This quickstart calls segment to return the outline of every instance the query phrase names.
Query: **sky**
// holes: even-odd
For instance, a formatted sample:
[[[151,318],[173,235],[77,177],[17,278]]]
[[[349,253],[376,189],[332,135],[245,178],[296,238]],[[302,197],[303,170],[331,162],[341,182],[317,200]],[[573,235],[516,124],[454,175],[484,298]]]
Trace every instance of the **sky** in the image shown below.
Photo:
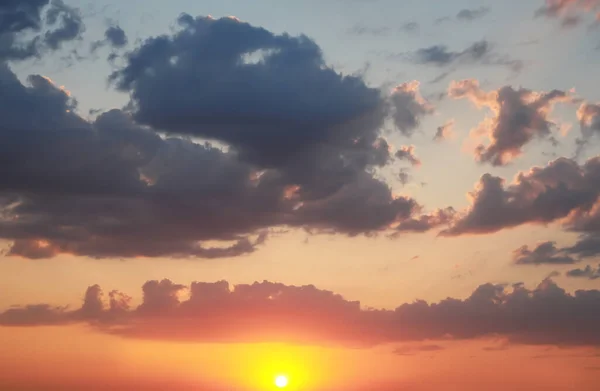
[[[0,2],[0,384],[0,390],[276,390],[276,376],[286,376],[289,390],[339,391],[344,390],[597,390],[600,383],[600,100],[597,80],[600,57],[600,0],[324,0],[170,0],[11,0]]]

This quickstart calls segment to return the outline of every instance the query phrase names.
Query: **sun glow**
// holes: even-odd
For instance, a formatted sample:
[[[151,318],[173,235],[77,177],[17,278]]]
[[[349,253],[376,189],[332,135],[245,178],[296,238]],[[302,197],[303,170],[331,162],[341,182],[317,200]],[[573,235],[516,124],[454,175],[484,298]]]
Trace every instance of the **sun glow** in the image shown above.
[[[275,385],[279,388],[284,388],[288,386],[289,381],[286,375],[280,375],[275,378]]]

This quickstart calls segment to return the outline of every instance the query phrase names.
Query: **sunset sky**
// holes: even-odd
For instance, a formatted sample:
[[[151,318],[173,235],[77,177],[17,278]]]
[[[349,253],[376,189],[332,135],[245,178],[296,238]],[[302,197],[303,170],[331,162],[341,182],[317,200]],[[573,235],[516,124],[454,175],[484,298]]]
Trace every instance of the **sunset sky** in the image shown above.
[[[61,0],[0,0],[0,391],[151,390],[256,391],[277,389],[275,378],[284,376],[291,391],[575,390],[600,390],[600,57],[600,0]]]

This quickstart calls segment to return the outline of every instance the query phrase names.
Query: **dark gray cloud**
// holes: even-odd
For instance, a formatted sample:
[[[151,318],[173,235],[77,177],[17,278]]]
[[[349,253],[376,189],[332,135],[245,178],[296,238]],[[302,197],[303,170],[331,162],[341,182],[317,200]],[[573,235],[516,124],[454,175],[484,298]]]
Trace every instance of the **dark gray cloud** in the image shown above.
[[[549,241],[538,244],[534,249],[530,250],[528,246],[523,246],[513,251],[513,262],[518,265],[537,265],[552,264],[556,265],[573,264],[577,262],[577,259],[565,254],[562,250],[556,247],[556,242]]]
[[[127,36],[125,32],[121,27],[117,26],[109,26],[106,30],[104,34],[104,40],[96,41],[91,44],[91,51],[93,52],[106,45],[113,49],[120,49],[124,47],[128,44],[128,40]]]
[[[57,50],[66,42],[79,38],[85,27],[78,10],[65,5],[61,0],[5,0],[0,3],[0,62],[11,60],[23,60],[35,57],[40,57],[46,50]]]
[[[592,280],[600,279],[600,266],[596,269],[589,265],[588,265],[583,269],[575,269],[567,271],[566,274],[567,277],[578,278],[583,278],[587,279]]]
[[[450,229],[441,235],[479,234],[496,232],[500,230],[526,224],[545,224],[561,220],[569,230],[577,232],[592,232],[598,225],[594,205],[600,193],[600,159],[592,158],[580,166],[575,160],[560,158],[551,162],[546,167],[535,167],[527,172],[517,174],[515,182],[507,186],[502,178],[487,174],[482,176],[476,189],[470,193],[472,204],[467,210],[463,211]],[[577,251],[571,250],[570,255],[576,255]]]
[[[393,110],[393,119],[396,126],[404,136],[411,137],[416,129],[420,126],[421,119],[428,115],[432,115],[435,111],[434,107],[426,100],[422,97],[419,90],[420,84],[417,80],[412,82],[404,83],[395,88],[391,96],[391,102]]]
[[[111,46],[115,48],[121,48],[127,45],[128,41],[127,36],[125,32],[121,27],[117,26],[110,26],[105,32],[105,37]]]
[[[481,89],[477,80],[452,81],[447,94],[453,99],[468,99],[479,108],[488,108],[494,115],[482,122],[472,135],[476,140],[487,135],[491,141],[488,145],[479,144],[474,151],[478,161],[496,166],[506,165],[522,154],[525,146],[535,140],[540,139],[552,140],[552,131],[560,128],[558,124],[550,120],[549,116],[555,104],[561,102],[574,102],[575,100],[568,92],[553,90],[549,92],[536,92],[523,88],[515,89],[510,86],[505,86],[497,90],[486,92]]]
[[[501,55],[494,52],[492,44],[486,40],[482,40],[474,43],[462,51],[451,51],[446,45],[436,45],[421,49],[403,56],[415,64],[433,65],[441,67],[452,65],[459,65],[478,64],[487,65],[504,66],[516,72],[520,71],[524,65],[522,61],[513,59],[506,55]]]
[[[421,300],[403,304],[392,310],[364,309],[358,301],[349,301],[337,294],[310,285],[297,287],[266,281],[249,285],[242,284],[232,287],[225,281],[213,283],[195,282],[188,287],[167,280],[146,282],[143,287],[143,302],[132,309],[129,296],[113,290],[106,304],[99,286],[88,288],[82,308],[74,310],[44,304],[10,308],[0,314],[0,324],[4,326],[32,326],[89,323],[100,331],[121,337],[196,342],[284,342],[364,347],[387,343],[449,339],[469,339],[494,336],[516,344],[546,344],[582,346],[599,346],[600,340],[597,331],[600,326],[600,290],[581,290],[569,294],[547,278],[533,290],[518,284],[509,289],[503,285],[483,284],[464,300],[448,298],[432,305]],[[420,342],[423,351],[439,351],[437,344]],[[181,301],[183,290],[189,291],[189,299]]]
[[[471,9],[463,9],[458,12],[455,18],[460,21],[470,22],[471,21],[482,18],[490,13],[491,9],[488,7],[482,6],[482,7]]]
[[[52,0],[51,5],[46,14],[46,22],[50,29],[45,34],[43,40],[46,45],[51,49],[56,50],[60,48],[64,42],[68,42],[80,38],[82,33],[86,30],[79,10],[66,5],[62,0]]]
[[[407,146],[403,146],[395,153],[395,157],[400,160],[404,160],[410,163],[411,165],[415,166],[419,166],[422,164],[421,163],[420,159],[416,156],[415,152],[415,148],[412,144]]]
[[[408,232],[427,232],[435,228],[443,226],[449,226],[455,217],[457,212],[453,208],[449,207],[444,209],[439,209],[430,214],[425,214],[415,218],[411,218],[401,222],[396,228],[396,233],[391,236],[396,236],[401,233]]]
[[[121,89],[131,88],[133,113],[113,109],[90,122],[77,115],[77,101],[47,78],[34,74],[23,85],[8,66],[0,64],[0,238],[13,242],[8,254],[32,258],[49,258],[63,253],[95,257],[184,257],[217,258],[251,253],[267,239],[269,229],[282,226],[349,235],[390,231],[404,220],[418,219],[423,209],[413,198],[394,196],[388,184],[374,177],[375,169],[392,162],[391,148],[381,134],[383,124],[392,114],[401,131],[415,130],[419,118],[432,110],[418,94],[418,84],[402,85],[388,98],[378,89],[368,88],[360,77],[344,77],[324,65],[319,47],[306,37],[279,36],[233,19],[192,18],[184,14],[180,20],[182,31],[147,40],[127,56],[128,64],[113,76]],[[179,133],[223,142],[224,148],[176,137]],[[206,241],[221,241],[221,246],[207,246]]]

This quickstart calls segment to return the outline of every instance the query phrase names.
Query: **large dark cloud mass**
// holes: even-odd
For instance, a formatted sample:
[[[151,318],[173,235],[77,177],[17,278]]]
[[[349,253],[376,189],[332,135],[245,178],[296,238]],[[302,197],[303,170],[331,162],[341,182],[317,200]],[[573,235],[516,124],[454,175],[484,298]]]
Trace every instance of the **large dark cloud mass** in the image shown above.
[[[383,123],[390,118],[404,134],[418,127],[420,118],[434,110],[418,93],[418,82],[401,85],[388,96],[378,89],[368,87],[360,77],[341,75],[325,65],[320,48],[310,38],[277,35],[232,18],[215,19],[182,15],[178,32],[145,40],[125,58],[126,65],[111,76],[118,88],[131,94],[131,113],[114,109],[90,121],[76,115],[77,103],[68,92],[43,76],[31,75],[23,85],[8,66],[0,63],[0,237],[13,242],[8,254],[34,258],[46,258],[61,254],[101,257],[228,257],[252,252],[267,239],[268,229],[282,225],[313,231],[354,235],[390,231],[403,222],[424,219],[434,222],[414,199],[394,196],[389,186],[374,176],[375,170],[393,161],[391,148],[381,134]],[[50,19],[67,30],[76,12],[56,1]],[[38,3],[20,25],[38,27],[43,1]],[[182,134],[220,143],[219,147],[177,136]],[[56,45],[75,36],[66,31],[54,37]],[[222,241],[222,245],[206,245],[206,241]]]
[[[359,302],[346,300],[339,295],[310,286],[299,287],[267,282],[232,287],[225,281],[213,283],[194,282],[189,287],[189,299],[181,301],[182,294],[188,287],[167,280],[146,282],[143,287],[143,303],[132,308],[130,296],[114,291],[110,293],[108,303],[104,303],[101,287],[93,286],[88,289],[83,306],[75,311],[44,304],[11,308],[0,314],[0,324],[7,326],[30,326],[53,325],[87,322],[110,334],[133,338],[212,342],[271,342],[278,341],[313,344],[339,344],[355,346],[368,346],[392,342],[443,339],[447,338],[464,339],[501,335],[514,343],[572,345],[600,345],[600,337],[597,331],[600,326],[600,291],[578,291],[570,295],[548,279],[532,290],[516,284],[511,290],[503,286],[490,284],[481,285],[466,300],[448,299],[432,304],[421,301],[399,305],[395,310],[362,309]]]

